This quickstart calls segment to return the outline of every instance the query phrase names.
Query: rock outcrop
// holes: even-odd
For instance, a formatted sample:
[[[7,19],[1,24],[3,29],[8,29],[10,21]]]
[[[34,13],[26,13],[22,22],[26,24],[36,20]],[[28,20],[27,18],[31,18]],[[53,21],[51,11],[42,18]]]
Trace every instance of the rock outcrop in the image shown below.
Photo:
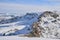
[[[32,32],[35,37],[39,37],[50,38],[60,38],[60,31],[59,33],[60,29],[60,15],[56,13],[48,11],[45,11],[45,13],[44,11],[42,15],[39,16],[41,17],[39,17],[37,22],[33,24],[33,31]]]

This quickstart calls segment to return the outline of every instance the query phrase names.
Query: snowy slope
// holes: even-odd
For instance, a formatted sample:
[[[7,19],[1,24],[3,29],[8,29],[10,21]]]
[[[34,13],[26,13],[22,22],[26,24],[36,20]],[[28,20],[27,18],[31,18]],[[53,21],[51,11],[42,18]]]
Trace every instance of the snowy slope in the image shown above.
[[[1,20],[0,23],[0,36],[8,36],[21,34],[27,34],[31,32],[32,30],[32,26],[31,25],[35,22],[37,21],[38,15],[39,14],[33,13],[27,13],[26,15],[19,17],[21,16],[16,16],[12,18],[4,20]],[[6,30],[5,31],[5,29],[6,29]]]

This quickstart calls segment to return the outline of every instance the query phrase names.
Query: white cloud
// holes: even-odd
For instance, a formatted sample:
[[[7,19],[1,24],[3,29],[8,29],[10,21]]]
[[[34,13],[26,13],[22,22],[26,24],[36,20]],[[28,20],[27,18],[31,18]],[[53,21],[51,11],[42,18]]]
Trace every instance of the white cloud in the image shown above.
[[[60,6],[53,6],[43,5],[39,6],[29,5],[17,4],[12,4],[4,3],[0,3],[0,12],[7,13],[15,13],[23,15],[24,14],[27,12],[37,12],[49,10],[59,10],[60,11],[59,7],[60,9]]]

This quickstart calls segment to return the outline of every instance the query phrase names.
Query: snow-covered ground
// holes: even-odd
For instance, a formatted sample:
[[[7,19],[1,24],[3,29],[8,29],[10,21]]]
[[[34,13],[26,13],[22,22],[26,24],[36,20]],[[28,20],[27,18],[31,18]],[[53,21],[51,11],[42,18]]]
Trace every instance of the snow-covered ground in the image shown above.
[[[44,38],[33,37],[33,38],[24,37],[12,36],[2,36],[1,35],[0,40],[60,40],[60,39],[56,39]]]

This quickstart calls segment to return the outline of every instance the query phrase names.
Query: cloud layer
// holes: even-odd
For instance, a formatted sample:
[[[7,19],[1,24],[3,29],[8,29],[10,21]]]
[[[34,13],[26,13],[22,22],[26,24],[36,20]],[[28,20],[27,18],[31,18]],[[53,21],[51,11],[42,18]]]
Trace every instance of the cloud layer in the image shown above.
[[[0,3],[0,14],[1,12],[6,13],[16,13],[17,15],[21,14],[21,15],[26,13],[27,12],[39,12],[48,10],[52,10],[50,11],[55,10],[60,11],[59,7],[60,9],[60,6],[54,6],[44,5],[36,6],[30,5],[18,4],[13,4],[9,3],[11,4],[5,3]]]

